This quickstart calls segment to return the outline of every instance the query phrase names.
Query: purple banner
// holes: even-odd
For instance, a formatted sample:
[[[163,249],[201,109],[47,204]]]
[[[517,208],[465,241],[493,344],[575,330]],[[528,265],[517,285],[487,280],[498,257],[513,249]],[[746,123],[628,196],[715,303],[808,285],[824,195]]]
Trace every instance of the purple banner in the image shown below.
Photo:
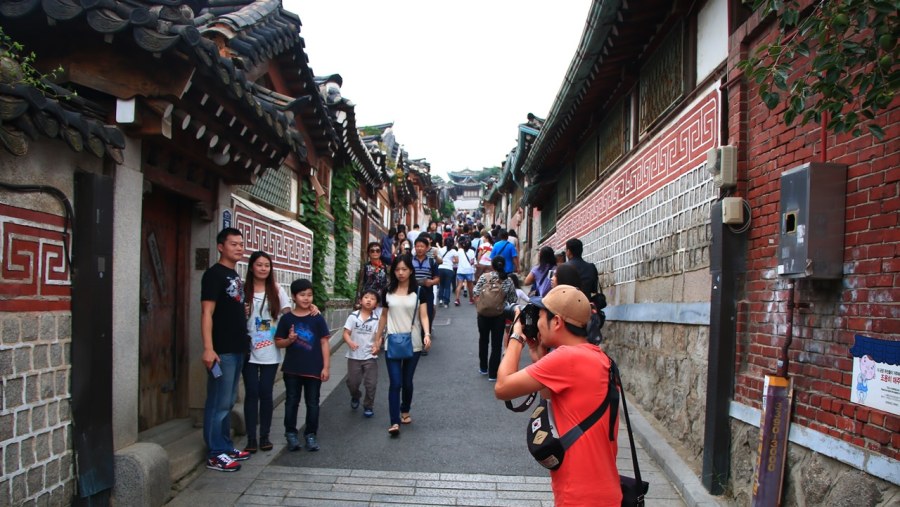
[[[765,382],[756,473],[753,485],[753,496],[751,506],[756,507],[776,507],[781,505],[782,489],[792,403],[792,380],[784,377],[766,376]]]

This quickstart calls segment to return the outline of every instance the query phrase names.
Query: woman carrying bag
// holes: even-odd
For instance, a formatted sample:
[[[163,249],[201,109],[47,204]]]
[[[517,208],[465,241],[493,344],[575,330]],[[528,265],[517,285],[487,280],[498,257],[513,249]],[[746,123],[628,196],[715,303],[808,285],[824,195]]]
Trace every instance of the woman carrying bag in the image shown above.
[[[412,260],[408,254],[395,258],[391,268],[389,285],[383,300],[383,309],[378,329],[379,345],[384,344],[387,369],[389,377],[389,413],[391,426],[387,430],[392,437],[400,434],[400,424],[410,424],[412,420],[410,414],[413,392],[413,378],[419,358],[423,350],[427,351],[431,345],[431,334],[422,330],[430,329],[426,301],[419,296]]]

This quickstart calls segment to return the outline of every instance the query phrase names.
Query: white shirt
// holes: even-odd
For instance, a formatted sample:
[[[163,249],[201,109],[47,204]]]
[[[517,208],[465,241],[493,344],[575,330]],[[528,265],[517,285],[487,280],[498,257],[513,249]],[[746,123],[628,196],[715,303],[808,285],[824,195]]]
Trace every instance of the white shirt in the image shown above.
[[[265,297],[265,292],[254,293],[251,305],[251,312],[247,322],[248,330],[251,340],[251,353],[249,362],[255,364],[277,364],[281,362],[283,357],[281,350],[275,347],[274,338],[278,319],[272,319],[268,298]],[[278,286],[279,299],[278,306],[281,311],[291,308],[290,300],[283,288]]]
[[[456,262],[458,262],[459,256],[456,250],[452,250],[448,252],[446,248],[440,248],[440,255],[442,259],[442,263],[440,264],[439,269],[443,269],[452,270],[456,267]]]
[[[350,330],[351,334],[349,339],[359,346],[355,351],[348,348],[346,355],[347,359],[366,360],[378,357],[372,354],[372,346],[374,342],[374,337],[377,330],[381,313],[381,309],[375,307],[367,320],[363,321],[360,316],[361,310],[356,310],[349,315],[344,325],[344,329]]]
[[[457,269],[457,275],[466,275],[475,273],[474,263],[475,261],[475,253],[470,249],[464,253],[461,248],[456,251],[459,258]]]

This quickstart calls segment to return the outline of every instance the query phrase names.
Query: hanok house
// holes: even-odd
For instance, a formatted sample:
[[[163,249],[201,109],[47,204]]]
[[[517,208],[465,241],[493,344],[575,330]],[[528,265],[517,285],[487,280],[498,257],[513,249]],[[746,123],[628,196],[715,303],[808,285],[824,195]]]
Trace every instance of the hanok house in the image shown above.
[[[780,363],[793,381],[794,405],[781,434],[789,436],[784,505],[887,505],[900,498],[900,422],[895,385],[885,385],[878,403],[859,394],[857,363],[867,356],[892,383],[896,377],[900,321],[896,312],[898,265],[898,102],[875,119],[887,127],[885,139],[823,133],[818,125],[786,127],[779,112],[767,110],[736,64],[774,34],[779,22],[750,14],[740,2],[728,0],[644,2],[638,7],[621,1],[599,0],[592,3],[582,40],[549,115],[522,168],[528,180],[525,202],[541,211],[534,230],[541,243],[560,250],[568,238],[582,239],[585,259],[596,264],[609,302],[604,346],[619,363],[626,389],[646,416],[663,428],[666,438],[679,443],[708,491],[732,496],[738,505],[749,505],[760,448],[760,414],[765,374],[775,374]],[[664,444],[650,441],[648,452]],[[810,65],[798,60],[792,68]]]
[[[199,463],[204,455],[202,436],[193,427],[201,421],[207,375],[200,361],[199,298],[201,273],[217,259],[215,235],[226,224],[242,230],[248,254],[258,248],[272,253],[281,283],[310,274],[311,234],[295,220],[300,182],[325,196],[338,139],[304,53],[299,19],[273,0],[219,3],[159,2],[77,2],[50,0],[0,2],[0,23],[10,37],[38,55],[35,64],[44,69],[63,66],[60,82],[78,93],[36,89],[33,82],[0,83],[0,168],[0,221],[2,249],[0,272],[0,370],[3,392],[0,427],[3,456],[0,503],[15,505],[29,502],[61,504],[112,500],[121,505],[160,505],[168,498],[170,481]]]
[[[454,199],[454,203],[457,213],[467,212],[472,213],[480,209],[484,185],[480,178],[483,176],[482,172],[465,169],[466,170],[455,172],[448,172],[449,183],[452,185],[451,190],[451,195]]]
[[[369,242],[380,240],[385,232],[384,224],[385,216],[379,203],[379,196],[391,179],[386,167],[386,155],[376,143],[366,143],[361,135],[356,122],[355,103],[341,96],[342,77],[337,74],[316,78],[333,119],[336,131],[341,141],[341,147],[335,161],[335,166],[344,170],[351,170],[359,184],[357,192],[347,191],[346,200],[350,205],[351,213],[352,238],[349,245],[335,245],[335,248],[348,246],[351,253],[347,276],[354,281],[362,263],[368,259],[367,246]]]

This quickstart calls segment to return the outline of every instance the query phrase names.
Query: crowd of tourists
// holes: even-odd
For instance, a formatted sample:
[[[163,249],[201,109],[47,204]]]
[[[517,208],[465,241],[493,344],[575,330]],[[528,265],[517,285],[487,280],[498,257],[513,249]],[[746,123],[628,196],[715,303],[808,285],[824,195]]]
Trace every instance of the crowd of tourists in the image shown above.
[[[478,371],[494,383],[497,398],[511,399],[539,390],[554,403],[560,434],[575,426],[606,398],[610,383],[584,383],[582,377],[611,372],[610,362],[599,346],[605,304],[596,267],[582,259],[583,244],[571,238],[562,253],[542,246],[536,263],[520,281],[519,243],[515,231],[462,220],[454,224],[431,221],[425,230],[398,225],[379,241],[369,243],[358,276],[356,306],[346,320],[343,331],[348,368],[346,382],[353,411],[362,406],[364,418],[374,417],[379,355],[384,357],[389,379],[388,402],[389,436],[398,436],[403,425],[412,424],[413,379],[418,362],[432,347],[433,322],[438,309],[467,302],[477,309]],[[284,424],[287,450],[319,451],[317,436],[321,385],[330,378],[330,330],[313,301],[313,284],[305,278],[292,282],[289,295],[275,283],[271,257],[264,252],[251,253],[245,280],[234,269],[243,256],[243,238],[238,230],[226,228],[217,235],[218,262],[204,273],[201,286],[201,333],[203,340],[203,362],[209,372],[203,434],[208,448],[207,468],[233,473],[255,452],[272,450],[273,385],[280,364],[286,393]],[[589,499],[592,505],[617,505],[622,492],[593,488],[583,474],[615,474],[616,442],[595,431],[560,469],[551,471],[555,499]],[[230,417],[241,376],[244,380],[247,445],[239,450],[231,439]],[[517,318],[524,309],[536,315],[536,336],[524,336],[522,319]],[[527,348],[534,363],[518,372],[519,355]],[[302,438],[296,422],[301,398],[306,407]]]

